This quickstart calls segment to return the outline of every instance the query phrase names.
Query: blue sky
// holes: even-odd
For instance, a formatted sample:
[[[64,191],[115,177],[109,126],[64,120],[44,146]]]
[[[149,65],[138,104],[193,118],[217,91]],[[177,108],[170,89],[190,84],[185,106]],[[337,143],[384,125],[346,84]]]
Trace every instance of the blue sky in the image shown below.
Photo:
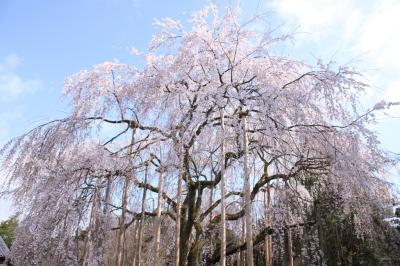
[[[68,0],[61,1],[39,0],[35,1],[23,0],[1,0],[0,8],[0,144],[28,130],[41,122],[58,117],[63,117],[66,113],[66,104],[59,99],[65,77],[82,69],[86,69],[97,63],[116,60],[136,64],[140,63],[128,52],[132,46],[144,50],[154,32],[153,23],[155,18],[169,17],[185,21],[192,12],[199,9],[210,1],[176,1],[112,0]],[[269,12],[270,24],[283,32],[297,32],[294,36],[296,40],[291,46],[285,47],[284,53],[311,63],[318,57],[328,60],[333,58],[340,63],[350,63],[362,69],[373,87],[364,98],[365,104],[382,99],[400,100],[400,48],[400,35],[397,31],[400,27],[400,2],[393,0],[370,1],[356,0],[344,0],[340,1],[328,0],[251,0],[240,2],[245,15],[265,11]],[[381,124],[376,127],[382,141],[382,147],[400,153],[400,144],[397,136],[400,129],[400,120],[397,118],[383,119]],[[7,218],[12,212],[9,202],[2,200],[0,204],[0,220]],[[215,1],[218,5],[223,6],[237,1]],[[390,116],[400,117],[400,110],[392,110]]]

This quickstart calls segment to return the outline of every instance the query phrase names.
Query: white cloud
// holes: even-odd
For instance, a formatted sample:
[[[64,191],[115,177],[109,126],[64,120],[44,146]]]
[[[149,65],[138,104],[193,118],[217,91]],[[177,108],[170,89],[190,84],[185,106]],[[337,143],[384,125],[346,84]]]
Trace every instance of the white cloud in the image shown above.
[[[289,27],[299,26],[298,31],[310,33],[305,35],[300,35],[300,42],[305,42],[309,45],[311,39],[318,53],[327,54],[337,51],[346,53],[346,57],[355,58],[361,58],[363,69],[374,69],[373,73],[367,73],[368,77],[373,79],[373,85],[379,89],[375,93],[374,98],[389,98],[393,100],[400,100],[400,78],[398,74],[400,70],[400,35],[398,31],[400,27],[400,0],[383,0],[377,1],[355,0],[273,0],[271,5],[284,20],[289,22]]]
[[[306,38],[318,39],[328,36],[333,31],[339,30],[345,34],[352,31],[355,26],[359,23],[361,10],[356,4],[356,1],[346,0],[339,1],[333,0],[272,0],[272,7],[276,9],[280,15],[282,15],[292,28],[294,26],[300,26],[299,30],[302,32],[313,33]]]
[[[17,56],[18,55],[12,54],[5,57],[4,57],[3,61],[0,65],[0,71],[6,71],[8,67],[11,70],[13,70],[20,66],[22,62],[22,59]]]
[[[11,111],[0,112],[0,148],[11,138],[11,133],[12,129],[15,125],[16,121],[20,121],[23,116],[22,112],[18,111],[18,108],[14,108],[16,109]],[[14,214],[15,210],[10,199],[6,198],[0,198],[0,221],[8,219],[12,215]],[[0,168],[0,193],[6,188],[4,184],[6,174],[4,170]]]
[[[18,68],[22,65],[22,59],[16,55],[12,54],[5,57],[3,59],[0,63],[0,101],[4,101],[12,99],[15,99],[20,96],[25,94],[34,92],[41,86],[41,82],[37,79],[25,79],[17,73]]]
[[[20,121],[24,117],[21,111],[17,110],[20,109],[17,107],[13,109],[15,110],[10,111],[0,112],[0,147],[5,144],[5,142],[9,140],[11,136],[10,132],[13,126],[15,126],[15,123]]]
[[[359,30],[359,39],[355,41],[357,50],[363,50],[371,52],[374,61],[381,66],[387,69],[392,68],[400,69],[400,49],[399,51],[400,43],[400,36],[399,32],[400,24],[400,1],[381,1],[372,14],[365,14],[365,20]]]
[[[0,200],[0,221],[4,221],[8,219],[13,215],[13,211],[11,202],[9,200],[1,199]]]

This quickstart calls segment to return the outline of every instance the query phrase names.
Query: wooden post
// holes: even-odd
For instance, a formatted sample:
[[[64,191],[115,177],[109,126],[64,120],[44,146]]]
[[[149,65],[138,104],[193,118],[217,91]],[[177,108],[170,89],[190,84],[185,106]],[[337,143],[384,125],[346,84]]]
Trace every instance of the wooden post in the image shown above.
[[[287,224],[287,228],[288,240],[287,238],[288,244],[288,265],[290,266],[294,266],[293,253],[292,234],[290,226],[291,222],[290,216],[291,217],[289,202],[289,192],[288,194],[289,187],[288,182],[289,181],[285,180],[285,187],[286,203],[287,219],[286,226]]]
[[[86,238],[85,239],[84,249],[83,254],[83,261],[82,265],[86,266],[90,264],[90,259],[93,247],[92,239],[93,233],[97,225],[97,221],[99,202],[100,193],[101,189],[100,187],[103,182],[104,178],[104,175],[102,175],[96,186],[95,190],[92,204],[90,220]]]
[[[145,216],[146,202],[146,196],[147,188],[146,188],[148,176],[148,163],[146,163],[145,168],[144,184],[142,200],[141,213],[140,221],[139,226],[139,236],[138,245],[137,258],[137,262],[139,266],[142,265],[142,251],[143,233],[143,229]]]
[[[267,187],[264,191],[264,212],[265,226],[267,227],[271,226],[270,219],[270,185],[271,184],[267,183]],[[268,266],[272,266],[273,257],[272,250],[272,236],[268,234],[269,235],[265,235],[264,244],[265,264]]]
[[[220,160],[221,172],[221,178],[220,183],[221,181],[221,188],[220,186],[221,192],[221,203],[220,201],[221,207],[221,246],[220,251],[221,257],[220,264],[221,266],[225,266],[226,264],[226,224],[225,201],[225,196],[226,194],[225,187],[225,143],[224,139],[225,139],[224,115],[224,111],[221,107],[220,113],[221,125],[221,156]]]
[[[214,198],[214,184],[210,189],[209,206],[210,208],[213,204]],[[210,237],[210,246],[212,250],[213,253],[215,249],[214,241],[214,234],[211,234]],[[209,223],[212,224],[212,219],[214,215],[214,213],[212,209],[209,216]],[[213,170],[211,168],[210,171],[210,181],[213,182],[214,180],[213,174]]]
[[[241,235],[242,241],[244,241],[246,240],[246,229],[245,218],[241,218],[242,226],[242,237]],[[241,264],[239,265],[246,265],[246,252],[244,251],[240,251],[241,257]],[[244,209],[244,205],[243,203],[243,207]]]
[[[178,178],[177,196],[176,219],[176,241],[175,246],[176,244],[175,255],[175,266],[179,266],[180,264],[180,239],[181,219],[181,211],[182,205],[181,201],[182,187],[182,181],[184,173],[184,147],[182,142],[179,155],[180,161],[180,166]]]
[[[116,266],[121,266],[122,264],[122,260],[123,250],[125,238],[124,239],[125,233],[125,229],[126,231],[125,224],[126,216],[128,200],[128,196],[129,192],[130,184],[132,178],[133,177],[129,176],[125,178],[125,179],[123,191],[122,206],[122,211],[120,220],[119,225],[118,240],[117,245]],[[131,159],[133,147],[135,139],[134,137],[135,135],[136,127],[132,127],[132,134],[130,146],[128,152],[129,161],[129,165],[132,166],[133,164],[132,157]],[[133,168],[132,171],[133,173]]]
[[[243,139],[244,151],[244,183],[245,205],[245,211],[246,233],[246,254],[247,252],[246,260],[248,266],[254,266],[253,250],[252,227],[252,209],[250,191],[249,167],[248,164],[248,147],[247,124],[247,114],[244,114],[242,118],[243,124],[243,133],[244,141]]]
[[[132,248],[134,251],[133,257],[132,260],[132,266],[136,266],[136,261],[137,251],[136,253],[137,247],[137,242],[139,227],[139,220],[137,219],[135,219],[133,227],[133,244]]]
[[[156,232],[155,243],[155,265],[157,266],[161,266],[160,242],[161,226],[161,213],[163,202],[163,198],[162,193],[163,195],[164,177],[164,172],[165,170],[163,166],[160,166],[159,171],[159,176],[158,193],[157,208],[156,213],[155,234]]]

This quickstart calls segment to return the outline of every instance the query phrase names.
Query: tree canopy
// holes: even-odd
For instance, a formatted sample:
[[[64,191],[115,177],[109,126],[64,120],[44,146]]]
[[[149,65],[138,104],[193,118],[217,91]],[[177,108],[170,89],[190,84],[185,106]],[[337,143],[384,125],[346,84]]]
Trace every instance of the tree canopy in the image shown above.
[[[67,117],[45,123],[12,140],[1,149],[8,185],[24,214],[12,248],[15,265],[98,265],[105,263],[108,250],[112,249],[117,253],[109,260],[120,264],[152,262],[158,257],[164,265],[178,256],[180,265],[195,265],[218,262],[221,258],[216,235],[221,219],[221,177],[226,176],[225,202],[227,235],[226,251],[230,264],[235,260],[251,260],[241,252],[252,245],[243,236],[245,223],[251,229],[255,261],[261,261],[259,244],[270,241],[274,265],[293,260],[310,265],[326,265],[323,240],[329,237],[321,234],[321,217],[328,214],[329,203],[347,217],[357,238],[362,239],[372,236],[376,219],[387,207],[392,197],[386,171],[394,162],[379,146],[379,141],[369,125],[375,123],[375,112],[389,108],[393,103],[381,101],[367,109],[359,104],[360,97],[368,88],[361,73],[350,67],[318,61],[314,66],[273,52],[274,48],[286,42],[290,36],[276,36],[271,32],[260,31],[262,20],[259,16],[243,22],[238,9],[228,9],[221,13],[211,4],[191,16],[189,31],[180,22],[167,18],[156,22],[158,30],[151,41],[147,52],[135,51],[147,63],[140,68],[127,64],[106,62],[67,78],[63,95],[71,102],[71,111]],[[161,238],[158,256],[151,256],[156,241],[153,225],[160,221]],[[303,246],[296,249],[298,236],[308,237]],[[149,203],[158,196],[159,212]],[[87,230],[82,244],[80,231]],[[160,191],[160,174],[164,180]],[[115,239],[115,230],[120,235]]]

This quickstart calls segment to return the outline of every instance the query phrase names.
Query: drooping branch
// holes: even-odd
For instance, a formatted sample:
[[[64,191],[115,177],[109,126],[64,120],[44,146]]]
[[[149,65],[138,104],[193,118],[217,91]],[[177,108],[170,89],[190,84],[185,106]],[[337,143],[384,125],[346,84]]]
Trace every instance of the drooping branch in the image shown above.
[[[205,211],[199,216],[199,221],[203,221],[204,219],[205,218],[220,204],[221,200],[222,199],[218,199]],[[241,196],[244,194],[240,192],[228,192],[225,196],[225,198],[229,198],[231,196],[236,195]]]
[[[283,179],[288,178],[288,176],[288,175],[282,174],[274,174],[276,175],[272,175],[267,179],[264,178],[264,175],[261,176],[259,180],[254,186],[251,192],[250,199],[253,201],[255,197],[262,187],[266,184],[272,180],[279,179]],[[241,210],[235,213],[227,213],[227,220],[236,220],[244,216],[244,209]],[[210,222],[211,224],[215,224],[219,222],[220,220],[220,215],[216,215]],[[295,173],[294,173],[290,175],[289,176],[290,177],[295,176]],[[243,194],[239,192],[239,196],[243,197]]]
[[[221,172],[219,171],[215,173],[214,172],[215,178],[216,179],[204,181],[196,181],[199,182],[202,188],[204,188],[208,187],[208,188],[212,187],[216,187],[219,183],[221,179]],[[236,159],[236,160],[243,156],[243,151],[239,151],[238,153],[230,152],[225,153],[225,165],[227,169],[230,165],[230,160],[232,159]]]
[[[145,188],[155,193],[158,193],[159,189],[158,187],[152,186],[152,185],[148,183],[145,183],[137,181],[134,183],[140,188]],[[162,194],[163,197],[166,201],[169,204],[175,209],[176,209],[177,203],[173,200],[164,192]]]

